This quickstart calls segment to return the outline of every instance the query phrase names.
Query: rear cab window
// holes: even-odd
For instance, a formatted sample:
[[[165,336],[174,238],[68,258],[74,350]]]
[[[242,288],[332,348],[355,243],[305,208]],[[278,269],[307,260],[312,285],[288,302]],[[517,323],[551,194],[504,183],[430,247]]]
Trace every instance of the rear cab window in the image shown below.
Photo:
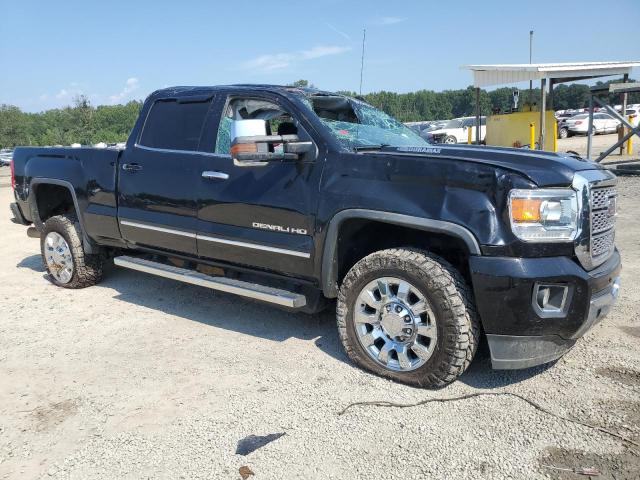
[[[185,151],[197,151],[205,119],[211,103],[211,99],[190,101],[188,97],[183,99],[160,99],[155,101],[148,113],[138,142],[141,146],[158,149]]]

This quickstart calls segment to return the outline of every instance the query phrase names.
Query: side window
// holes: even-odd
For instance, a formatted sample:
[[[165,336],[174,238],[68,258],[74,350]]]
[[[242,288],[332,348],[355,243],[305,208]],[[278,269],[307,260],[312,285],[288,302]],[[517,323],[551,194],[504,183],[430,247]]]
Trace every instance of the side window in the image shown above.
[[[227,108],[221,119],[218,129],[217,136],[216,135],[215,153],[220,154],[229,154],[231,145],[231,128],[233,121],[232,117],[233,113],[230,104]]]
[[[252,119],[265,121],[265,135],[288,135],[295,134],[304,139],[309,139],[307,135],[294,117],[280,106],[270,101],[253,98],[234,98],[229,101],[219,124],[216,140],[215,153],[220,154],[229,154],[232,140],[233,125],[235,121]],[[270,148],[280,148],[276,145]]]
[[[185,102],[180,102],[173,100],[159,100],[154,103],[147,116],[139,141],[140,145],[154,148],[189,151],[197,151],[204,120],[211,101]]]

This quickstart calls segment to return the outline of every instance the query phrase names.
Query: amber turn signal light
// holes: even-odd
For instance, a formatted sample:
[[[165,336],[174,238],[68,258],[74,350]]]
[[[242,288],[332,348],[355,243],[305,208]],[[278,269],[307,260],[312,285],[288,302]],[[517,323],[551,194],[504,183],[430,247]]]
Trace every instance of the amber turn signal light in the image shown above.
[[[539,198],[512,198],[511,207],[511,214],[514,222],[535,222],[540,220],[540,208],[543,200]]]
[[[257,153],[257,144],[253,143],[248,143],[244,144],[235,144],[231,146],[230,151],[231,155],[234,156],[241,153]]]

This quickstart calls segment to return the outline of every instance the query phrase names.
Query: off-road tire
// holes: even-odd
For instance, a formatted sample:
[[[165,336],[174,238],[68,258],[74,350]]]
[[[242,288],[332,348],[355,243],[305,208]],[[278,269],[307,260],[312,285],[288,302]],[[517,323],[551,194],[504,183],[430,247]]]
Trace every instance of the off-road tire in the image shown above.
[[[83,288],[95,285],[102,279],[103,271],[103,260],[100,255],[89,255],[84,252],[82,241],[82,234],[79,223],[75,215],[59,215],[48,218],[45,222],[43,230],[40,237],[42,261],[46,268],[52,283],[58,286],[71,289],[76,289]],[[73,275],[71,279],[68,283],[62,283],[56,280],[55,276],[49,271],[45,257],[45,238],[49,232],[56,232],[64,238],[70,248],[73,261]]]
[[[475,355],[480,340],[480,326],[473,299],[472,292],[458,271],[441,257],[425,251],[405,248],[378,251],[362,259],[351,268],[340,287],[337,304],[337,321],[340,338],[350,359],[362,368],[384,377],[418,387],[441,388],[456,380],[469,366]],[[401,278],[415,285],[430,302],[434,312],[438,331],[436,347],[432,355],[424,365],[412,371],[392,371],[381,366],[370,357],[358,340],[353,319],[353,308],[361,289],[375,278],[390,276]]]

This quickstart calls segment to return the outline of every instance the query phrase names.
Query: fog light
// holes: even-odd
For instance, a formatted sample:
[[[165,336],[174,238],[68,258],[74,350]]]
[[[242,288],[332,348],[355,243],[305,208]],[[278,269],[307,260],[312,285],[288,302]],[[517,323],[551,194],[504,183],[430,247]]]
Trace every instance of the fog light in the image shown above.
[[[613,298],[616,299],[619,297],[620,291],[620,277],[616,277],[613,282],[612,289],[611,293],[612,293]]]
[[[570,289],[568,285],[556,284],[547,284],[535,283],[534,288],[532,302],[534,309],[540,317],[544,318],[555,317],[561,317],[565,315],[569,301]]]

